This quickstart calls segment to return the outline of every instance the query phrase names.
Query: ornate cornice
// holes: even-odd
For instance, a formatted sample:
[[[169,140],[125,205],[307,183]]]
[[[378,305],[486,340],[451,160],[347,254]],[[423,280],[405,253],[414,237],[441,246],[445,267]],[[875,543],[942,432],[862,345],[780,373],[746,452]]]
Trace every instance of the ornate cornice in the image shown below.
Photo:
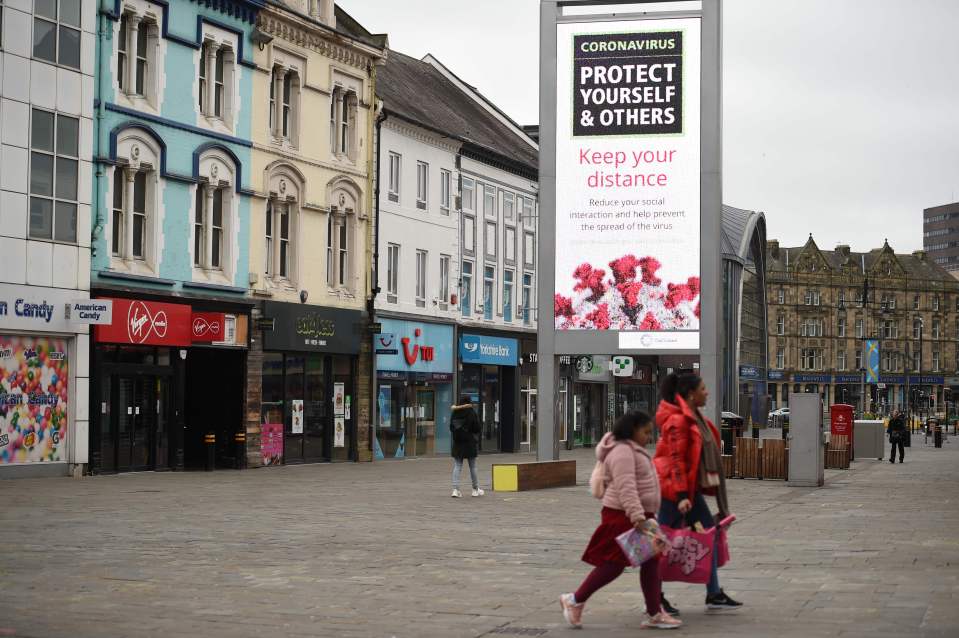
[[[373,62],[374,55],[356,46],[349,46],[331,41],[331,35],[322,29],[312,27],[302,21],[284,14],[276,13],[276,8],[272,6],[257,15],[257,27],[263,32],[300,47],[312,50],[327,58],[361,70],[365,72]]]
[[[384,126],[402,136],[416,141],[448,152],[455,153],[461,144],[457,141],[451,141],[453,138],[445,138],[402,120],[388,118],[385,122]]]

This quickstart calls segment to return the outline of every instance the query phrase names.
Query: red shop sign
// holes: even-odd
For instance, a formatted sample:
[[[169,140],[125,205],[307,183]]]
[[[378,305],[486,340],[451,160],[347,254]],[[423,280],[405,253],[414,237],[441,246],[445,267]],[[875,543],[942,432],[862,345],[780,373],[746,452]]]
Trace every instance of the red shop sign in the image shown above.
[[[192,317],[191,326],[193,342],[209,343],[223,341],[225,328],[225,317],[224,313],[207,312],[193,312]]]
[[[186,305],[124,299],[113,299],[113,323],[109,325],[97,325],[94,332],[96,341],[103,342],[144,345],[190,346],[191,342],[191,307]]]

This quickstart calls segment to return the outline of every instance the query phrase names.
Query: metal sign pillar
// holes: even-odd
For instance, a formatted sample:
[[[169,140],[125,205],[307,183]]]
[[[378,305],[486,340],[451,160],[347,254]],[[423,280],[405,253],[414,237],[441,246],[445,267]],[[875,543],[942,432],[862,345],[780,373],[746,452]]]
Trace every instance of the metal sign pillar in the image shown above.
[[[642,11],[642,4],[657,9],[675,0],[586,0],[580,1],[540,0],[540,191],[537,312],[538,338],[538,427],[537,458],[542,461],[559,459],[558,400],[559,372],[556,355],[598,354],[610,355],[699,355],[701,373],[711,393],[705,414],[715,422],[719,421],[722,390],[721,381],[723,332],[722,301],[721,222],[722,189],[721,170],[722,83],[721,0],[702,0],[700,9],[692,11]],[[556,276],[557,244],[557,183],[558,57],[557,48],[558,26],[567,23],[631,22],[638,28],[655,29],[653,21],[665,19],[694,19],[699,21],[700,43],[699,144],[700,302],[698,348],[681,345],[665,346],[665,342],[642,343],[630,339],[625,345],[618,331],[596,329],[556,330],[554,300],[557,291]],[[565,9],[579,7],[575,14],[567,14]],[[690,100],[697,96],[685,95],[683,99]]]

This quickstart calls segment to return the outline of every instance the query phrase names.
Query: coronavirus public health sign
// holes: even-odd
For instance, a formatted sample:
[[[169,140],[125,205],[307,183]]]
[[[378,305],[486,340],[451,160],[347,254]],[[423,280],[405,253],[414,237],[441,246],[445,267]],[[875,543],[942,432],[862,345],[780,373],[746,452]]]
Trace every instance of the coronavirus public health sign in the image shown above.
[[[639,21],[566,23],[557,24],[556,215],[556,264],[555,327],[559,330],[619,330],[621,349],[695,349],[699,347],[700,285],[700,18],[683,18]]]
[[[683,133],[682,77],[683,73],[683,31],[639,33],[577,35],[573,37],[573,52],[575,76],[575,109],[573,129],[575,136],[662,134]]]

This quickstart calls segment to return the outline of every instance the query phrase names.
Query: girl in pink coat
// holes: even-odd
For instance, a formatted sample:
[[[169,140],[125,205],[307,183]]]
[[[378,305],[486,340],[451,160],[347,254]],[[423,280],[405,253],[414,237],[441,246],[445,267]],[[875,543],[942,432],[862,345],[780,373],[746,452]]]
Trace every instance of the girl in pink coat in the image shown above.
[[[575,592],[561,595],[560,600],[565,619],[570,626],[580,628],[585,603],[591,595],[620,576],[629,564],[615,537],[635,527],[639,530],[647,519],[654,519],[660,506],[661,497],[659,481],[650,453],[646,449],[652,434],[652,420],[644,412],[634,411],[626,414],[617,421],[612,432],[606,434],[596,448],[596,459],[603,464],[605,471],[605,487],[600,525],[596,528],[581,560],[595,567]],[[659,560],[653,559],[641,565],[640,579],[649,618],[642,624],[645,628],[677,629],[683,623],[662,611],[660,603],[661,581],[659,573]]]

